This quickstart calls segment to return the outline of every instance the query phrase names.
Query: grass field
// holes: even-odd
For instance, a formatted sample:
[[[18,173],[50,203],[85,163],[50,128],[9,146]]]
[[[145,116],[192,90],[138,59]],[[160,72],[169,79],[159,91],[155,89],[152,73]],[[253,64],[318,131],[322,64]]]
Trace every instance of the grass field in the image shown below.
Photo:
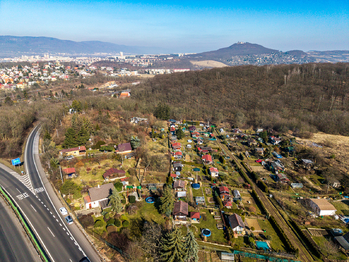
[[[211,236],[206,239],[210,242],[216,242],[221,243],[226,245],[227,241],[224,237],[224,231],[216,228],[216,222],[213,216],[213,215],[210,214],[208,210],[200,210],[200,213],[205,213],[206,219],[207,220],[201,219],[199,224],[195,224],[196,229],[198,230],[193,231],[195,235],[197,238],[201,238],[200,233],[201,235],[201,229],[206,228],[210,229],[211,231]]]
[[[266,236],[270,236],[271,238],[271,247],[275,250],[279,250],[283,252],[285,251],[285,248],[282,242],[278,236],[274,229],[270,223],[267,219],[258,219],[258,223],[260,226],[262,230],[266,230],[265,234],[264,232],[263,234]]]

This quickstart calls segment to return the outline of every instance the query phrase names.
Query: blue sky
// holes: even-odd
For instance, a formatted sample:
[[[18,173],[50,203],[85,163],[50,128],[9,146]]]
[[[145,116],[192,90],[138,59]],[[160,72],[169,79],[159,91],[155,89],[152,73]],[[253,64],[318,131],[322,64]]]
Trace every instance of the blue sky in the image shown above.
[[[196,52],[212,50],[228,46],[239,41],[257,43],[267,47],[284,51],[298,49],[306,51],[311,50],[349,50],[349,0],[325,1],[255,1],[251,0],[237,1],[196,1],[124,1],[120,2],[112,1],[71,0],[51,1],[33,0],[29,1],[21,0],[0,0],[0,35],[33,36],[45,36],[77,41],[95,40],[111,42],[119,44],[139,46],[155,46],[168,48],[175,52]]]

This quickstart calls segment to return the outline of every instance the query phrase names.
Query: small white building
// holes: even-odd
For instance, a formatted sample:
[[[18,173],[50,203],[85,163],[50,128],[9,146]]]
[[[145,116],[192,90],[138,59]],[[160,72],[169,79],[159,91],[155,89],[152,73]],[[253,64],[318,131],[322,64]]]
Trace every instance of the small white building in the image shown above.
[[[107,207],[109,200],[108,198],[111,194],[114,187],[113,183],[109,183],[100,186],[94,187],[89,189],[89,195],[85,197],[84,198],[85,205],[86,209],[96,208],[99,207],[103,208]]]
[[[337,211],[335,207],[325,199],[310,199],[310,205],[313,211],[319,216],[330,216],[335,215],[336,210]]]

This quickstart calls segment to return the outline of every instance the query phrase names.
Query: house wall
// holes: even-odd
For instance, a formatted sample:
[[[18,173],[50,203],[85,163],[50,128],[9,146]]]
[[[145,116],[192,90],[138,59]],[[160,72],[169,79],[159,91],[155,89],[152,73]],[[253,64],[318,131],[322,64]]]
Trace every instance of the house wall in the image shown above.
[[[319,216],[330,216],[335,215],[335,210],[322,210],[319,212]]]
[[[101,199],[93,202],[86,203],[86,209],[90,209],[90,205],[91,203],[91,208],[95,208],[100,206],[99,202],[107,199],[108,198],[103,198],[105,199]]]
[[[128,154],[132,152],[132,150],[128,150],[130,151],[117,152],[117,154]]]
[[[235,232],[240,233],[244,231],[244,228],[240,227],[242,226],[238,226],[232,229],[234,233]]]

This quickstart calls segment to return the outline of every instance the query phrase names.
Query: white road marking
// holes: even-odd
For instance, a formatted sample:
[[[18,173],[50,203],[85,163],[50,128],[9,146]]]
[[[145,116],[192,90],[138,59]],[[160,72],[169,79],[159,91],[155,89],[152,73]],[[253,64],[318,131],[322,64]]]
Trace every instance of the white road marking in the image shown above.
[[[35,208],[30,204],[30,205],[33,209],[36,213],[37,212]]]
[[[60,220],[56,219],[57,222],[60,222],[58,221]]]
[[[24,192],[25,193],[15,196],[20,200],[21,200],[30,196],[28,194]]]
[[[47,227],[50,232],[53,236],[54,238],[55,236],[52,231],[51,231],[49,227]]]
[[[59,223],[60,226],[63,226],[61,225],[63,224]]]
[[[69,237],[69,233],[67,232],[66,233]]]
[[[58,212],[55,206],[52,201],[50,196],[47,191],[45,187],[39,171],[35,160],[35,154],[38,154],[39,150],[38,149],[38,144],[39,136],[37,132],[34,138],[34,143],[32,151],[33,162],[36,170],[37,175],[39,178],[41,182],[42,187],[44,188],[44,192],[45,192],[53,208],[56,212],[58,215]],[[70,232],[65,223],[63,229],[68,231],[73,238],[75,239],[73,235]],[[85,257],[86,256],[85,252],[82,249],[78,243],[78,248],[82,253]],[[59,215],[59,217],[63,224],[63,221],[62,219]],[[27,144],[26,147],[28,144],[27,142]],[[68,232],[67,234],[69,235]],[[32,136],[32,133],[31,134]]]
[[[52,215],[52,212],[49,213]]]
[[[43,206],[46,207],[46,205]]]
[[[21,194],[21,191],[17,188],[16,188],[19,193]]]

